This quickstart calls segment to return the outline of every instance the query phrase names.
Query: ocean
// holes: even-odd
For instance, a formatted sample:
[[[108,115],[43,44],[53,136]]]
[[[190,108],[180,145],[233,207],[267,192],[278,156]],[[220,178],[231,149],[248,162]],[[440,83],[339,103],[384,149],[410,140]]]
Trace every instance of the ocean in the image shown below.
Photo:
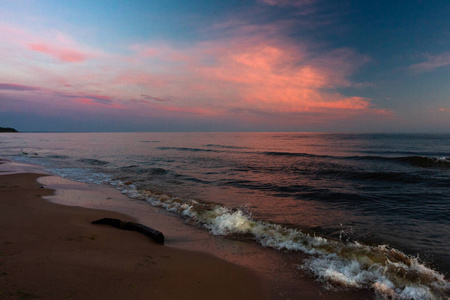
[[[132,199],[138,199],[170,212],[213,235],[259,243],[263,247],[307,255],[295,265],[297,269],[329,286],[373,289],[378,296],[405,299],[447,299],[450,288],[447,277],[450,270],[450,134],[342,134],[308,133],[6,133],[0,135],[0,156],[13,160],[41,165],[48,171],[72,180],[113,186]]]

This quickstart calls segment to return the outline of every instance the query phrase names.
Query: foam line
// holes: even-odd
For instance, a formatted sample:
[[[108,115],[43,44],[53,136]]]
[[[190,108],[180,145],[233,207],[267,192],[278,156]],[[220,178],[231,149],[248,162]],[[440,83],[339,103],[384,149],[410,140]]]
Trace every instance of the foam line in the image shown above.
[[[139,190],[132,184],[128,184],[119,181],[112,183],[123,193],[132,198],[144,200],[154,206],[160,207],[184,217],[205,228],[213,235],[241,235],[255,240],[264,246],[280,250],[300,251],[312,255],[298,267],[311,272],[319,279],[336,287],[363,288],[373,289],[381,298],[404,299],[444,299],[448,297],[450,286],[442,274],[427,267],[420,262],[418,258],[411,257],[395,249],[390,248],[384,245],[374,246],[363,245],[357,242],[344,242],[306,234],[297,229],[287,228],[280,225],[256,220],[244,209],[231,209],[215,204],[201,203],[195,200],[176,198],[146,190]]]

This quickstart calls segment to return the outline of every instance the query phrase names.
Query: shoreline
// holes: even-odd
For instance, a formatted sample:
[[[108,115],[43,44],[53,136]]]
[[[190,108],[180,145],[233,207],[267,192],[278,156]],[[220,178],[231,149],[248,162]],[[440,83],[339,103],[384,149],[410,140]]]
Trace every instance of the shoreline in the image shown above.
[[[108,233],[105,237],[117,239],[121,246],[114,246],[117,251],[112,261],[122,260],[131,253],[138,257],[144,258],[144,262],[135,260],[127,265],[126,274],[130,274],[129,264],[134,263],[137,269],[142,269],[146,264],[156,265],[165,263],[163,268],[156,271],[176,279],[175,286],[190,284],[183,278],[195,276],[202,279],[209,278],[204,291],[195,290],[191,294],[163,295],[164,299],[248,299],[368,299],[374,298],[373,291],[349,289],[339,290],[326,288],[312,277],[304,274],[293,268],[298,264],[299,253],[284,252],[262,247],[258,244],[214,236],[198,227],[189,225],[182,220],[161,209],[153,207],[142,201],[130,199],[115,188],[107,186],[77,182],[47,173],[38,166],[6,161],[0,168],[0,187],[3,179],[19,176],[32,176],[25,181],[42,197],[37,198],[41,210],[46,211],[49,204],[77,215],[76,225],[72,230],[77,233],[65,238],[71,240],[74,247],[66,250],[79,255],[86,249],[77,246],[87,246],[99,243],[99,233],[91,234],[92,230],[102,230],[102,235]],[[137,221],[162,232],[166,238],[166,244],[162,247],[136,232],[126,232],[107,226],[89,224],[91,221],[106,217],[118,218],[127,221]],[[160,255],[161,261],[155,261],[155,255],[133,253],[134,249],[139,247],[143,251],[153,252],[167,249],[181,252],[178,260],[171,255],[171,259],[177,267],[170,265],[166,268],[165,254]],[[201,273],[194,275],[180,273],[178,268],[186,269],[189,264],[182,260],[190,256],[199,258],[200,264],[189,265]],[[105,248],[96,248],[90,253],[98,258],[112,251]],[[141,241],[137,246],[129,241],[121,240],[130,234]],[[144,287],[141,295],[143,299],[153,292],[152,287]],[[233,295],[222,292],[217,296],[218,284],[223,288],[239,294]],[[20,193],[27,189],[16,185],[13,193]],[[149,270],[141,271],[146,276],[157,276]],[[225,264],[225,270],[232,269],[227,277],[221,270]],[[102,282],[112,275],[98,275]],[[145,285],[148,283],[130,283],[132,287]],[[75,264],[87,265],[82,259],[78,259]],[[49,264],[51,269],[55,260],[40,263]],[[28,265],[20,265],[18,269],[28,269]],[[111,285],[114,288],[121,283],[116,278],[116,283]],[[31,192],[27,197],[34,199],[35,195]],[[115,300],[116,293],[107,296]],[[134,294],[129,294],[135,299],[141,299]],[[2,287],[0,296],[6,296]],[[150,262],[146,258],[149,255],[153,258]],[[67,272],[61,269],[53,273]],[[84,296],[75,299],[89,299]],[[5,247],[0,242],[0,250]],[[51,191],[43,195],[42,191]],[[167,283],[166,288],[173,289]],[[3,214],[0,205],[0,216]],[[131,245],[123,248],[123,244]],[[0,255],[0,269],[2,260]],[[34,281],[31,277],[27,281]],[[54,224],[52,219],[49,225]],[[21,235],[19,231],[15,236]],[[40,240],[34,242],[40,244]]]
[[[119,230],[108,226],[92,225],[91,221],[107,216],[133,221],[131,217],[115,212],[59,205],[42,199],[53,194],[53,190],[42,187],[37,181],[41,174],[30,173],[0,174],[0,228],[2,228],[0,236],[0,298],[5,299],[29,298],[56,299],[149,299],[211,299],[266,299],[266,294],[258,277],[249,270],[203,253],[178,249],[168,246],[159,245],[139,233]]]

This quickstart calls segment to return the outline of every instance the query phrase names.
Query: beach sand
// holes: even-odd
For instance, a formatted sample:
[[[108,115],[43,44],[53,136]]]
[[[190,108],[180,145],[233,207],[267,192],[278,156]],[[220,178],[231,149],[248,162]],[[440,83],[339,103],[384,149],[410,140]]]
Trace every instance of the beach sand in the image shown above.
[[[48,174],[39,166],[0,160],[0,299],[224,299],[274,299],[278,300],[311,299],[373,299],[373,293],[366,290],[343,289],[339,290],[325,288],[322,283],[301,272],[296,268],[304,254],[265,248],[256,243],[210,235],[206,230],[188,224],[181,219],[165,211],[151,206],[144,201],[130,199],[112,187],[72,181]],[[166,245],[159,245],[146,236],[133,231],[125,231],[104,225],[92,225],[92,221],[106,217],[138,222],[164,232]]]
[[[52,195],[55,191],[43,187],[35,180],[42,175],[30,173],[0,175],[0,299],[203,299],[267,299],[267,294],[258,277],[249,270],[204,253],[182,250],[165,245],[157,244],[145,236],[136,232],[126,231],[103,225],[92,225],[91,221],[107,216],[129,221],[134,219],[120,213],[69,206],[64,206],[46,201],[42,197]]]

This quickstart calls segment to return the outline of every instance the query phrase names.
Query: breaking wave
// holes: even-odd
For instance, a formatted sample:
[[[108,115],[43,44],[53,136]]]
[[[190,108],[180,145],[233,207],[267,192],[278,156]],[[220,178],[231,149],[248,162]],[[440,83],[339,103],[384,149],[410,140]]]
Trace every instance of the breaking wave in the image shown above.
[[[246,208],[227,208],[216,204],[204,203],[193,200],[187,200],[147,190],[139,190],[133,184],[116,181],[111,183],[129,197],[146,201],[154,206],[163,208],[185,218],[190,222],[203,227],[214,235],[225,235],[238,236],[255,240],[263,246],[280,250],[297,251],[309,254],[310,258],[306,259],[298,267],[315,275],[318,279],[335,287],[364,288],[373,289],[377,295],[383,298],[398,299],[446,299],[450,291],[450,285],[442,274],[424,265],[418,258],[409,256],[397,250],[384,245],[370,246],[355,242],[346,242],[303,233],[301,230],[253,219],[251,215]]]

